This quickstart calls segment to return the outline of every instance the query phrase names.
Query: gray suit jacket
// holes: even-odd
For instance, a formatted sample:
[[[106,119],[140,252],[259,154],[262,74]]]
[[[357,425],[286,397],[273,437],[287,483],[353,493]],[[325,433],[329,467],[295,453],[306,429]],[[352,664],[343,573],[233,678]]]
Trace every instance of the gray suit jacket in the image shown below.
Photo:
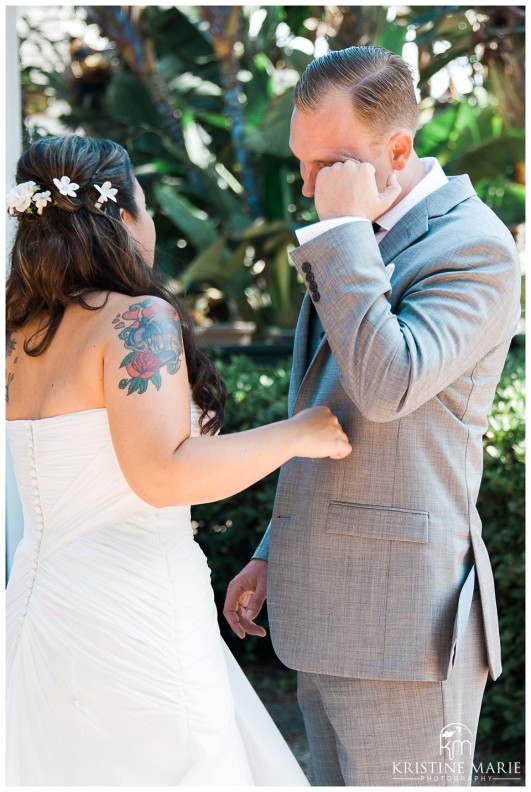
[[[310,294],[305,296],[297,326],[289,399],[289,414],[320,403],[331,407],[353,443],[353,453],[343,461],[295,459],[282,466],[270,528],[256,555],[269,558],[268,609],[273,643],[278,656],[288,666],[300,670],[359,678],[426,681],[446,680],[451,670],[457,633],[460,592],[474,562],[479,583],[490,672],[495,679],[502,669],[493,578],[476,504],[482,472],[482,437],[487,427],[487,417],[519,314],[520,276],[516,249],[509,231],[477,197],[467,176],[455,177],[410,210],[377,246],[370,223],[349,223],[329,231],[296,249],[291,256],[301,274],[311,268],[319,297],[314,304],[326,332],[306,371]],[[395,262],[391,289],[383,266]]]

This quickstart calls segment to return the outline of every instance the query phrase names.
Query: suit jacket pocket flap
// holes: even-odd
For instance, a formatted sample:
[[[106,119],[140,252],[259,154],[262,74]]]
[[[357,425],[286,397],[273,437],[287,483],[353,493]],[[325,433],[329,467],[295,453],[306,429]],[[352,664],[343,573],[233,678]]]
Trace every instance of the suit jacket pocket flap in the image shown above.
[[[372,505],[331,502],[329,508],[325,532],[358,537],[363,537],[372,539],[428,543],[428,520],[429,516],[426,512],[390,507],[385,507]]]

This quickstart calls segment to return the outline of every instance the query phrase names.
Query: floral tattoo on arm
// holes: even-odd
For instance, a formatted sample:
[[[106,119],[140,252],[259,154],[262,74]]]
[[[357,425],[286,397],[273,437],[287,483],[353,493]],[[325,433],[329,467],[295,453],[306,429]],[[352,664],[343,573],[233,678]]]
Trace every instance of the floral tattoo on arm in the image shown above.
[[[141,394],[147,390],[150,381],[158,391],[161,386],[161,369],[166,368],[169,374],[175,374],[180,368],[183,351],[181,324],[175,309],[168,304],[157,302],[152,298],[148,298],[132,305],[125,313],[117,315],[113,321],[114,328],[120,331],[118,338],[124,341],[125,348],[131,350],[120,363],[120,368],[125,368],[129,377],[119,381],[119,389],[127,389],[127,395],[137,392]]]

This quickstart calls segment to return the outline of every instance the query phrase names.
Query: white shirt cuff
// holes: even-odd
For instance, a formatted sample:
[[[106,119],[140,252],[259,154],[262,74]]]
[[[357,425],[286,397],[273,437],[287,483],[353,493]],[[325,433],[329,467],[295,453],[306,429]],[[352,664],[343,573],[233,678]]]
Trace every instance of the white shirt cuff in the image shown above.
[[[315,223],[311,225],[295,230],[299,244],[303,244],[312,240],[329,229],[336,227],[349,222],[370,222],[367,218],[348,216],[333,218]]]

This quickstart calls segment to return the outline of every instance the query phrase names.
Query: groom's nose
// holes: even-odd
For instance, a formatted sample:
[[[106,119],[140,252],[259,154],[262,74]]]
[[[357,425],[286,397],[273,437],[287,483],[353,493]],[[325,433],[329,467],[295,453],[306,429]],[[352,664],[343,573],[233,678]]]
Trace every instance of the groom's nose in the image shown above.
[[[314,196],[315,179],[311,180],[313,181],[308,180],[303,183],[302,192],[302,196],[310,198]]]
[[[316,175],[318,171],[314,168],[306,166],[301,162],[300,168],[301,176],[303,180],[303,184],[301,192],[304,197],[310,198],[314,196]]]

